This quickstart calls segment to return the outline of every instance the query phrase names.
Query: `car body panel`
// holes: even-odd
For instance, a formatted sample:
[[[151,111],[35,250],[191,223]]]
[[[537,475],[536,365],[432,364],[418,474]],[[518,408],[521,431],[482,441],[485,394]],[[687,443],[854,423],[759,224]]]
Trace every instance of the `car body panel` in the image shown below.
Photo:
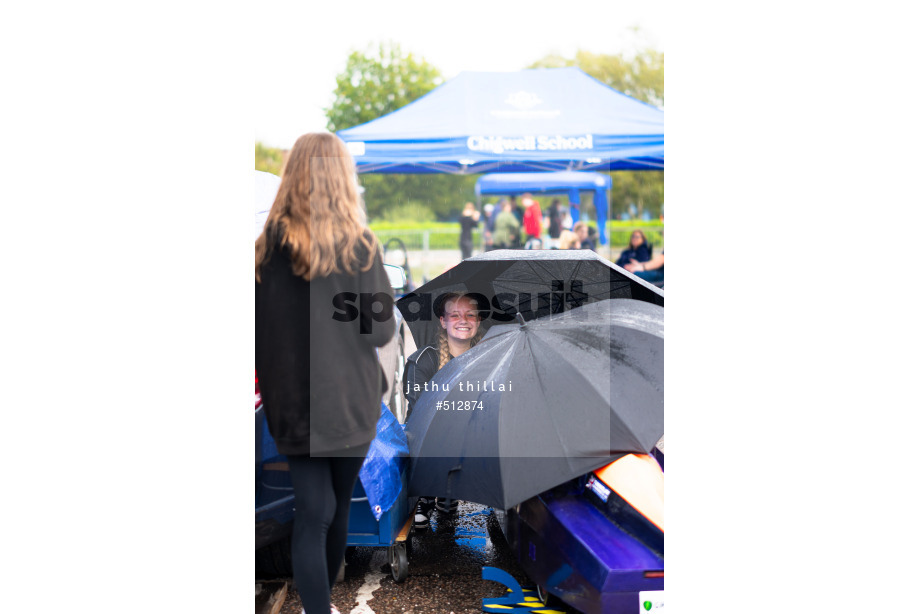
[[[628,505],[622,498],[613,503],[617,495],[614,491],[609,498],[603,497],[604,488],[593,489],[588,485],[598,477],[592,473],[525,501],[505,513],[502,525],[515,557],[531,580],[568,604],[588,614],[607,614],[615,612],[636,612],[640,605],[640,592],[663,591],[664,577],[663,530],[647,521],[645,526],[637,523],[638,512],[623,507]]]

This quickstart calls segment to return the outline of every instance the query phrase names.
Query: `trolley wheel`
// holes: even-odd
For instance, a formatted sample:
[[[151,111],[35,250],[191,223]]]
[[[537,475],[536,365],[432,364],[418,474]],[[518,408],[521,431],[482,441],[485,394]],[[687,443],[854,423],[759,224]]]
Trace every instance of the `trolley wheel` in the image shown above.
[[[401,542],[389,547],[389,557],[391,570],[391,574],[395,582],[400,583],[404,581],[408,575],[408,560],[405,542]]]
[[[537,597],[544,606],[548,607],[552,607],[561,605],[561,600],[547,591],[543,586],[538,584],[536,588],[537,590]]]

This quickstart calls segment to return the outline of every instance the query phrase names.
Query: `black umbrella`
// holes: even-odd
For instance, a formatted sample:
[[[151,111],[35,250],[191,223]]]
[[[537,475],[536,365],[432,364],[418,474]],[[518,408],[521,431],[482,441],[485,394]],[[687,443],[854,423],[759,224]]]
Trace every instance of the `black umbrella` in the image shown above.
[[[406,424],[411,460],[409,494],[468,500],[505,510],[541,492],[606,464],[626,453],[648,453],[663,434],[663,307],[627,299],[602,301],[521,324],[494,326],[479,344],[448,363],[429,382]]]
[[[483,328],[488,329],[491,325],[509,323],[520,313],[528,320],[563,311],[596,301],[615,298],[631,298],[664,307],[664,295],[662,291],[589,250],[495,250],[469,258],[395,302],[407,322],[418,348],[434,344],[439,327],[434,311],[438,297],[448,292],[456,292],[478,294]]]

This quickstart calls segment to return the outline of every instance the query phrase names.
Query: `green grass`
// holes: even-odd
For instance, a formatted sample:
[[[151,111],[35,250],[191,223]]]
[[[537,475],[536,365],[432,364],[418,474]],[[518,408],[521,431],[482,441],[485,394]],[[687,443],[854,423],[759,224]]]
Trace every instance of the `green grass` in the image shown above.
[[[646,236],[648,241],[654,245],[657,253],[659,247],[663,247],[664,241],[664,223],[658,220],[645,222],[645,221],[616,221],[607,221],[607,233],[610,244],[614,247],[621,246],[624,248],[629,242],[630,235],[634,229],[641,229]]]
[[[376,221],[370,224],[370,228],[375,232],[379,231],[407,230],[453,230],[459,233],[459,224],[455,222],[398,222]]]

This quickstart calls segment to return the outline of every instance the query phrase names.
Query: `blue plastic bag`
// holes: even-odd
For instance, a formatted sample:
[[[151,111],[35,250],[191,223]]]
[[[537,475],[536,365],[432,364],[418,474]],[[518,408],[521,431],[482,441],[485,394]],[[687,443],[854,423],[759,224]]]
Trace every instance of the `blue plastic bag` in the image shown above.
[[[394,505],[402,489],[401,473],[405,466],[409,451],[404,429],[385,405],[381,403],[381,415],[377,424],[377,433],[371,445],[359,474],[360,479],[368,498],[368,503],[374,516],[377,520]]]

